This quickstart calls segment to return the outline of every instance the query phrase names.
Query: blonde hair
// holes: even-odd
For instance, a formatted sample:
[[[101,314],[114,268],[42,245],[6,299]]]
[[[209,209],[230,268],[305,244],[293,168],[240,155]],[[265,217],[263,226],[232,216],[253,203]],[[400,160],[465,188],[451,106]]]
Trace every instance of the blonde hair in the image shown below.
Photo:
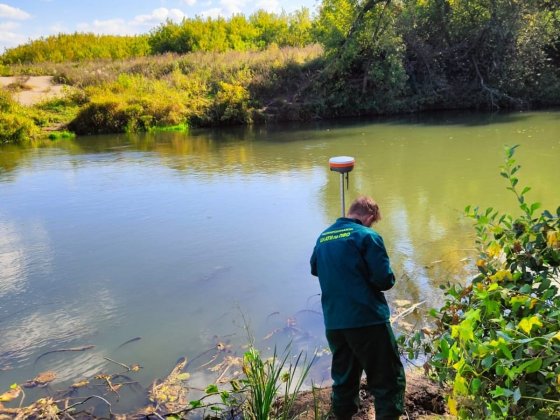
[[[353,214],[357,216],[363,217],[368,216],[374,216],[374,223],[381,220],[381,215],[378,204],[369,196],[360,196],[353,201],[348,211],[349,214]]]

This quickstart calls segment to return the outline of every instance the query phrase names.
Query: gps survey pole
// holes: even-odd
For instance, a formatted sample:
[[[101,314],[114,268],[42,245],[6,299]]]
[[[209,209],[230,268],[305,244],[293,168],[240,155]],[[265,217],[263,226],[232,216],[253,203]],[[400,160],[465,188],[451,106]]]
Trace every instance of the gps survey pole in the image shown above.
[[[348,189],[349,181],[349,172],[353,170],[355,161],[353,157],[345,156],[337,156],[329,159],[329,166],[331,171],[340,172],[340,181],[341,203],[342,217],[346,216],[345,215],[345,202],[344,183],[344,179],[346,175],[346,183]]]

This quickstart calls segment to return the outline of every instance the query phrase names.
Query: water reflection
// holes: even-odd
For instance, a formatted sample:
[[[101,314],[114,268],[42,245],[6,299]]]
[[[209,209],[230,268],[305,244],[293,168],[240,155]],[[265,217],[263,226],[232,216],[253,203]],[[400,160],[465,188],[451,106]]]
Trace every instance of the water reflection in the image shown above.
[[[51,270],[52,254],[47,232],[40,222],[34,221],[25,226],[19,227],[15,223],[8,221],[6,217],[0,213],[0,298],[24,292],[27,286],[29,275],[36,273],[46,276]],[[0,322],[5,315],[1,309],[8,309],[0,307]]]
[[[30,306],[25,311],[20,311],[7,322],[0,324],[0,335],[2,339],[0,346],[0,366],[13,369],[19,367],[32,364],[42,370],[61,357],[61,353],[55,353],[41,357],[41,351],[45,349],[60,349],[73,343],[80,343],[87,339],[91,339],[98,331],[99,324],[105,322],[114,316],[116,311],[116,305],[108,290],[100,289],[91,292],[87,297],[83,295],[83,300],[77,301],[69,297],[42,297],[46,299],[56,299],[52,302],[38,301],[36,307]],[[75,363],[71,365],[76,371],[84,368],[83,364]],[[63,354],[62,359],[67,360],[67,355]],[[66,370],[71,369],[67,365]]]

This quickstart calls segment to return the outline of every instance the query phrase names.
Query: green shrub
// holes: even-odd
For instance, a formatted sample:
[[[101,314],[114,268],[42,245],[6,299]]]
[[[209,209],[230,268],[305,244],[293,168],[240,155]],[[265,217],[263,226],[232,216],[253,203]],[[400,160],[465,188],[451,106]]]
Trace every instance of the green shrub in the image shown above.
[[[213,105],[213,111],[216,116],[216,120],[222,123],[229,124],[247,124],[252,122],[249,110],[249,102],[250,96],[248,90],[242,86],[223,82],[219,82],[219,89],[215,97],[215,101]]]
[[[513,158],[515,147],[507,149],[507,158],[500,174],[509,181],[509,189],[516,195],[521,211],[520,215],[501,214],[492,208],[483,211],[477,208],[466,207],[467,214],[474,220],[480,254],[477,264],[479,274],[467,285],[451,285],[446,289],[444,307],[431,313],[436,317],[437,329],[424,345],[429,355],[427,366],[436,377],[450,386],[448,401],[450,413],[464,418],[558,418],[560,413],[560,298],[558,285],[560,276],[560,206],[554,214],[546,210],[539,213],[539,203],[527,203],[526,194],[531,189],[518,187],[517,173],[520,167]],[[424,333],[417,333],[412,341],[420,342]]]
[[[27,115],[24,108],[11,99],[10,94],[0,88],[0,143],[17,142],[21,142],[32,139],[39,134],[39,130],[31,117]]]
[[[81,61],[97,59],[123,59],[148,55],[150,51],[147,35],[131,36],[97,35],[90,33],[76,33],[72,34],[59,34],[37,39],[7,50],[0,57],[0,61],[4,64],[21,64],[50,62]]]

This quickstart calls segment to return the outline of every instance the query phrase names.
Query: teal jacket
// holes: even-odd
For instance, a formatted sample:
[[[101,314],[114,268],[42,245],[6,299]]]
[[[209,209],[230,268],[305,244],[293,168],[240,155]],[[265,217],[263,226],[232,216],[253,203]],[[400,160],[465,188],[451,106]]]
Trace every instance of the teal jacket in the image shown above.
[[[355,328],[385,323],[389,321],[390,314],[388,305],[383,292],[393,287],[395,279],[382,238],[377,232],[362,225],[358,219],[340,218],[322,233],[317,240],[310,262],[312,275],[319,277],[322,294],[321,298],[326,329],[334,329]]]

